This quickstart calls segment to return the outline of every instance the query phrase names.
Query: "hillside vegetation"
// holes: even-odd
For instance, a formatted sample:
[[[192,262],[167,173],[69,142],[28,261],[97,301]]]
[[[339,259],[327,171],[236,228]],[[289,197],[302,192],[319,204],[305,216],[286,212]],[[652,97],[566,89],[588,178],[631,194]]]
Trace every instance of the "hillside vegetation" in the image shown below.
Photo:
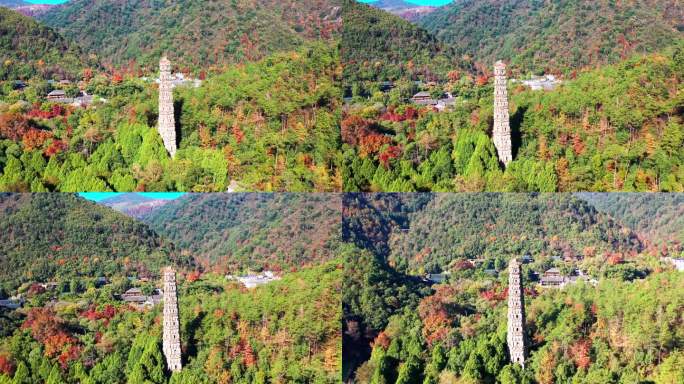
[[[440,75],[444,76],[451,66],[457,65],[451,51],[425,30],[399,17],[354,0],[344,0],[341,46],[341,61],[345,68],[344,77],[345,86],[358,88],[362,82],[371,81],[398,80],[407,78],[418,79],[433,79]]]
[[[45,78],[63,78],[74,79],[79,77],[83,68],[93,64],[80,50],[78,46],[63,37],[53,29],[45,26],[17,12],[0,6],[0,81],[11,80],[26,80],[38,76]]]
[[[0,310],[0,383],[29,383],[148,384],[188,384],[277,382],[338,383],[341,363],[340,300],[342,277],[341,262],[330,262],[287,275],[281,280],[248,291],[218,275],[193,276],[180,273],[178,283],[180,340],[183,356],[183,371],[173,374],[168,371],[162,349],[162,305],[143,310],[116,299],[128,280],[82,291],[49,292],[30,297],[24,308],[17,311]],[[54,296],[59,299],[58,305],[45,304]]]
[[[362,237],[373,233],[374,225],[357,225],[361,223],[385,222],[385,238],[374,237],[374,242],[387,245],[375,249],[376,254],[385,258],[392,268],[413,273],[439,272],[462,267],[464,260],[479,259],[492,266],[502,264],[511,257],[526,254],[542,259],[554,256],[569,259],[578,259],[616,252],[634,256],[644,249],[644,244],[632,230],[616,222],[607,215],[599,212],[588,203],[569,194],[433,194],[430,198],[397,200],[392,194],[375,194],[358,195],[346,210],[344,220],[345,240],[367,249],[369,241]],[[367,235],[359,235],[355,232],[367,232]]]
[[[343,177],[346,191],[561,191],[684,191],[684,140],[683,129],[684,39],[661,53],[634,57],[616,64],[602,67],[566,80],[558,89],[546,92],[529,90],[521,85],[510,84],[509,94],[514,161],[504,170],[499,163],[491,137],[493,118],[493,81],[486,76],[455,76],[435,92],[450,91],[457,100],[453,109],[439,113],[406,101],[406,89],[398,87],[385,94],[375,92],[370,99],[351,106],[341,122],[344,157]]]
[[[552,1],[537,0],[462,0],[439,9],[420,19],[418,23],[432,33],[441,41],[454,48],[459,55],[469,55],[483,63],[493,63],[499,59],[510,61],[516,69],[523,72],[565,71],[620,61],[635,53],[646,53],[658,51],[684,35],[684,5],[679,0],[596,1],[592,0]]]
[[[164,1],[142,0],[109,1],[105,0],[73,0],[42,15],[41,20],[63,32],[68,37],[79,42],[85,51],[97,54],[103,62],[117,66],[135,64],[145,67],[154,67],[162,54],[167,53],[172,60],[184,68],[205,69],[213,65],[221,66],[225,64],[256,60],[276,51],[293,50],[307,41],[333,38],[339,26],[338,0],[292,0],[288,1],[272,0],[250,0],[244,1],[222,0],[209,1],[179,0]]]
[[[146,225],[112,210],[70,194],[4,194],[0,195],[0,279],[10,287],[25,282],[45,282],[55,278],[108,276],[114,274],[127,274],[143,276],[150,274],[156,275],[161,267],[171,262],[187,266],[191,264],[189,257],[177,257],[173,245],[164,240]]]
[[[244,190],[279,191],[332,191],[342,189],[338,168],[340,90],[337,81],[338,56],[336,48],[313,42],[297,51],[278,53],[256,62],[234,66],[220,74],[210,76],[200,87],[178,87],[174,91],[179,148],[174,159],[170,159],[157,132],[158,88],[153,82],[130,76],[95,76],[86,84],[86,91],[107,99],[87,109],[48,102],[37,92],[44,86],[37,82],[23,92],[9,92],[0,105],[0,191],[53,191],[70,192],[93,191],[225,191],[234,179]]]
[[[184,196],[150,212],[141,219],[158,233],[171,241],[186,253],[196,258],[207,270],[225,272],[236,272],[250,268],[258,268],[282,270],[299,269],[307,265],[315,265],[332,259],[340,239],[341,218],[340,213],[342,203],[339,195],[333,194],[222,194],[193,194]]]
[[[654,243],[662,246],[670,244],[681,250],[684,243],[684,194],[678,193],[646,194],[630,193],[580,193],[579,197],[587,201],[600,211],[605,212],[649,239]]]

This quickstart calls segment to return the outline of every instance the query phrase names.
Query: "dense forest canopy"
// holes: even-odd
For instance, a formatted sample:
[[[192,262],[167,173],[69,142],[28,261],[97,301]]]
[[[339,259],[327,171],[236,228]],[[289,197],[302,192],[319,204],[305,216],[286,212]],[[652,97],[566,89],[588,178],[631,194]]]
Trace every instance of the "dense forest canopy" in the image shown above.
[[[464,0],[454,2],[431,13],[417,22],[450,47],[454,48],[458,55],[468,55],[483,63],[492,63],[498,60],[506,60],[520,73],[569,72],[575,69],[617,62],[637,53],[651,53],[669,46],[673,40],[684,37],[684,6],[677,0],[599,1],[591,0],[552,1],[533,0]]]
[[[333,259],[338,246],[341,223],[340,211],[342,204],[340,196],[335,194],[259,194],[226,193],[222,194],[189,194],[154,210],[142,218],[151,228],[194,257],[206,270],[235,272],[250,269],[291,270],[314,264],[318,264]]]
[[[183,68],[205,70],[212,66],[220,67],[226,64],[257,60],[277,51],[287,51],[296,49],[306,42],[317,40],[329,40],[334,39],[340,24],[339,0],[250,0],[244,1],[224,0],[214,1],[174,0],[170,1],[140,0],[110,1],[104,0],[72,0],[41,15],[40,19],[80,44],[85,51],[95,54],[105,63],[116,66],[131,65],[153,68],[162,54],[167,53],[171,59]]]

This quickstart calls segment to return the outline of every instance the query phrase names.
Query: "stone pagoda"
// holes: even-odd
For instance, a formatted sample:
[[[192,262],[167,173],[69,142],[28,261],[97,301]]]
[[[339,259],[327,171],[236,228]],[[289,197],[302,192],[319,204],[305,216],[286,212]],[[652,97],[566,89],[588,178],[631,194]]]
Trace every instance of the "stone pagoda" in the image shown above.
[[[523,289],[522,285],[521,266],[517,259],[513,258],[510,262],[509,267],[508,307],[508,317],[507,340],[511,362],[520,364],[524,368],[525,363],[526,343],[524,326],[525,322]]]
[[[175,156],[176,149],[176,139],[175,120],[173,100],[173,85],[171,75],[171,63],[165,56],[160,59],[159,106],[158,131],[163,140],[164,146],[172,158]]]
[[[495,65],[494,70],[495,75],[494,98],[494,116],[493,139],[497,152],[500,161],[506,166],[512,161],[512,153],[511,134],[509,116],[509,110],[507,88],[506,66],[502,61],[498,61]]]
[[[168,267],[162,270],[163,288],[163,300],[164,304],[163,313],[163,350],[166,360],[168,369],[173,372],[182,370],[181,355],[179,325],[179,320],[176,285],[176,274],[174,268]]]

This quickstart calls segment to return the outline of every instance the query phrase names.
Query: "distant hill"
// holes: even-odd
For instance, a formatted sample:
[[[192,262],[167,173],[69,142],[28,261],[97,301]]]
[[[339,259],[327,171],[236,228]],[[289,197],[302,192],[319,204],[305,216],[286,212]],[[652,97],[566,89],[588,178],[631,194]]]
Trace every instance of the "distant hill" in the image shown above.
[[[369,221],[379,216],[404,216],[388,229],[391,234],[387,240],[388,254],[385,255],[390,265],[400,270],[437,272],[449,269],[452,263],[460,259],[501,259],[505,262],[510,257],[530,253],[533,257],[546,256],[574,257],[583,256],[588,252],[599,255],[605,252],[622,252],[626,254],[634,254],[643,250],[644,245],[634,232],[615,222],[608,216],[599,212],[589,204],[568,194],[500,194],[482,193],[478,194],[433,194],[428,202],[411,199],[401,204],[394,204],[390,210],[387,202],[394,199],[392,194],[384,194],[379,196],[359,195],[356,205],[362,204],[378,208],[374,210],[364,209],[351,212],[351,217],[345,217],[345,221]],[[345,241],[349,237],[345,222]],[[355,241],[362,247],[366,244]]]
[[[125,194],[121,194],[99,201],[98,203],[135,218],[140,218],[149,214],[155,209],[173,201],[169,199],[159,199],[151,198],[141,194],[135,193],[127,193]]]
[[[27,79],[37,75],[46,78],[50,78],[54,76],[62,78],[74,78],[78,77],[82,69],[90,63],[77,46],[63,37],[53,29],[42,25],[36,21],[13,10],[0,7],[0,60],[3,64],[0,68],[0,80]]]
[[[341,198],[334,194],[242,194],[218,193],[214,194],[192,194],[186,195],[153,211],[142,219],[161,235],[173,241],[176,246],[196,258],[207,270],[232,271],[248,268],[295,269],[329,260],[334,257],[334,249],[339,241]]]
[[[118,274],[157,274],[160,268],[167,264],[189,265],[188,258],[180,259],[175,257],[173,246],[164,240],[146,225],[122,214],[71,194],[44,193],[40,194],[0,194],[0,281],[12,283],[19,283],[27,281],[46,281],[50,279],[78,276],[95,276]]]
[[[14,8],[23,6],[27,6],[31,5],[30,3],[20,0],[0,0],[0,6],[10,8]]]
[[[671,44],[674,39],[684,34],[684,3],[678,0],[603,1],[583,0],[564,1],[490,0],[463,0],[439,9],[420,19],[418,23],[461,54],[472,55],[478,62],[490,64],[499,59],[509,61],[522,70],[539,72],[577,68],[615,62],[632,54],[656,51]]]
[[[403,0],[378,0],[367,4],[382,9],[410,21],[414,21],[421,17],[434,11],[437,7],[429,6],[423,6]]]
[[[55,8],[40,17],[45,23],[54,27],[79,43],[87,52],[98,54],[104,63],[116,65],[128,65],[131,61],[146,66],[155,66],[163,52],[168,54],[171,59],[181,67],[206,68],[212,65],[248,61],[261,58],[271,52],[294,49],[306,41],[332,38],[339,27],[339,0],[258,0],[246,2],[228,0],[206,1],[178,0],[162,1],[140,0],[111,1],[105,0],[74,0]]]

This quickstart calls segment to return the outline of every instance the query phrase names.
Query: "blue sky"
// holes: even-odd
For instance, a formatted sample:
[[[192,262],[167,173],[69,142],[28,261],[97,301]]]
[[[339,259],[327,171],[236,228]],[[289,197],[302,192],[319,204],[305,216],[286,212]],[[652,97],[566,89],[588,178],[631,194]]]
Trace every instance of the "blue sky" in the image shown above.
[[[423,6],[442,6],[450,3],[454,0],[403,0],[409,3],[415,4]],[[371,3],[376,1],[378,0],[356,0],[363,3]]]
[[[67,2],[69,0],[23,0],[29,3],[38,4],[59,4]]]
[[[111,192],[84,192],[79,194],[80,196],[86,199],[97,202],[123,193]],[[181,192],[142,192],[138,194],[145,196],[149,198],[158,199],[168,199],[170,200],[178,198],[185,194]]]

